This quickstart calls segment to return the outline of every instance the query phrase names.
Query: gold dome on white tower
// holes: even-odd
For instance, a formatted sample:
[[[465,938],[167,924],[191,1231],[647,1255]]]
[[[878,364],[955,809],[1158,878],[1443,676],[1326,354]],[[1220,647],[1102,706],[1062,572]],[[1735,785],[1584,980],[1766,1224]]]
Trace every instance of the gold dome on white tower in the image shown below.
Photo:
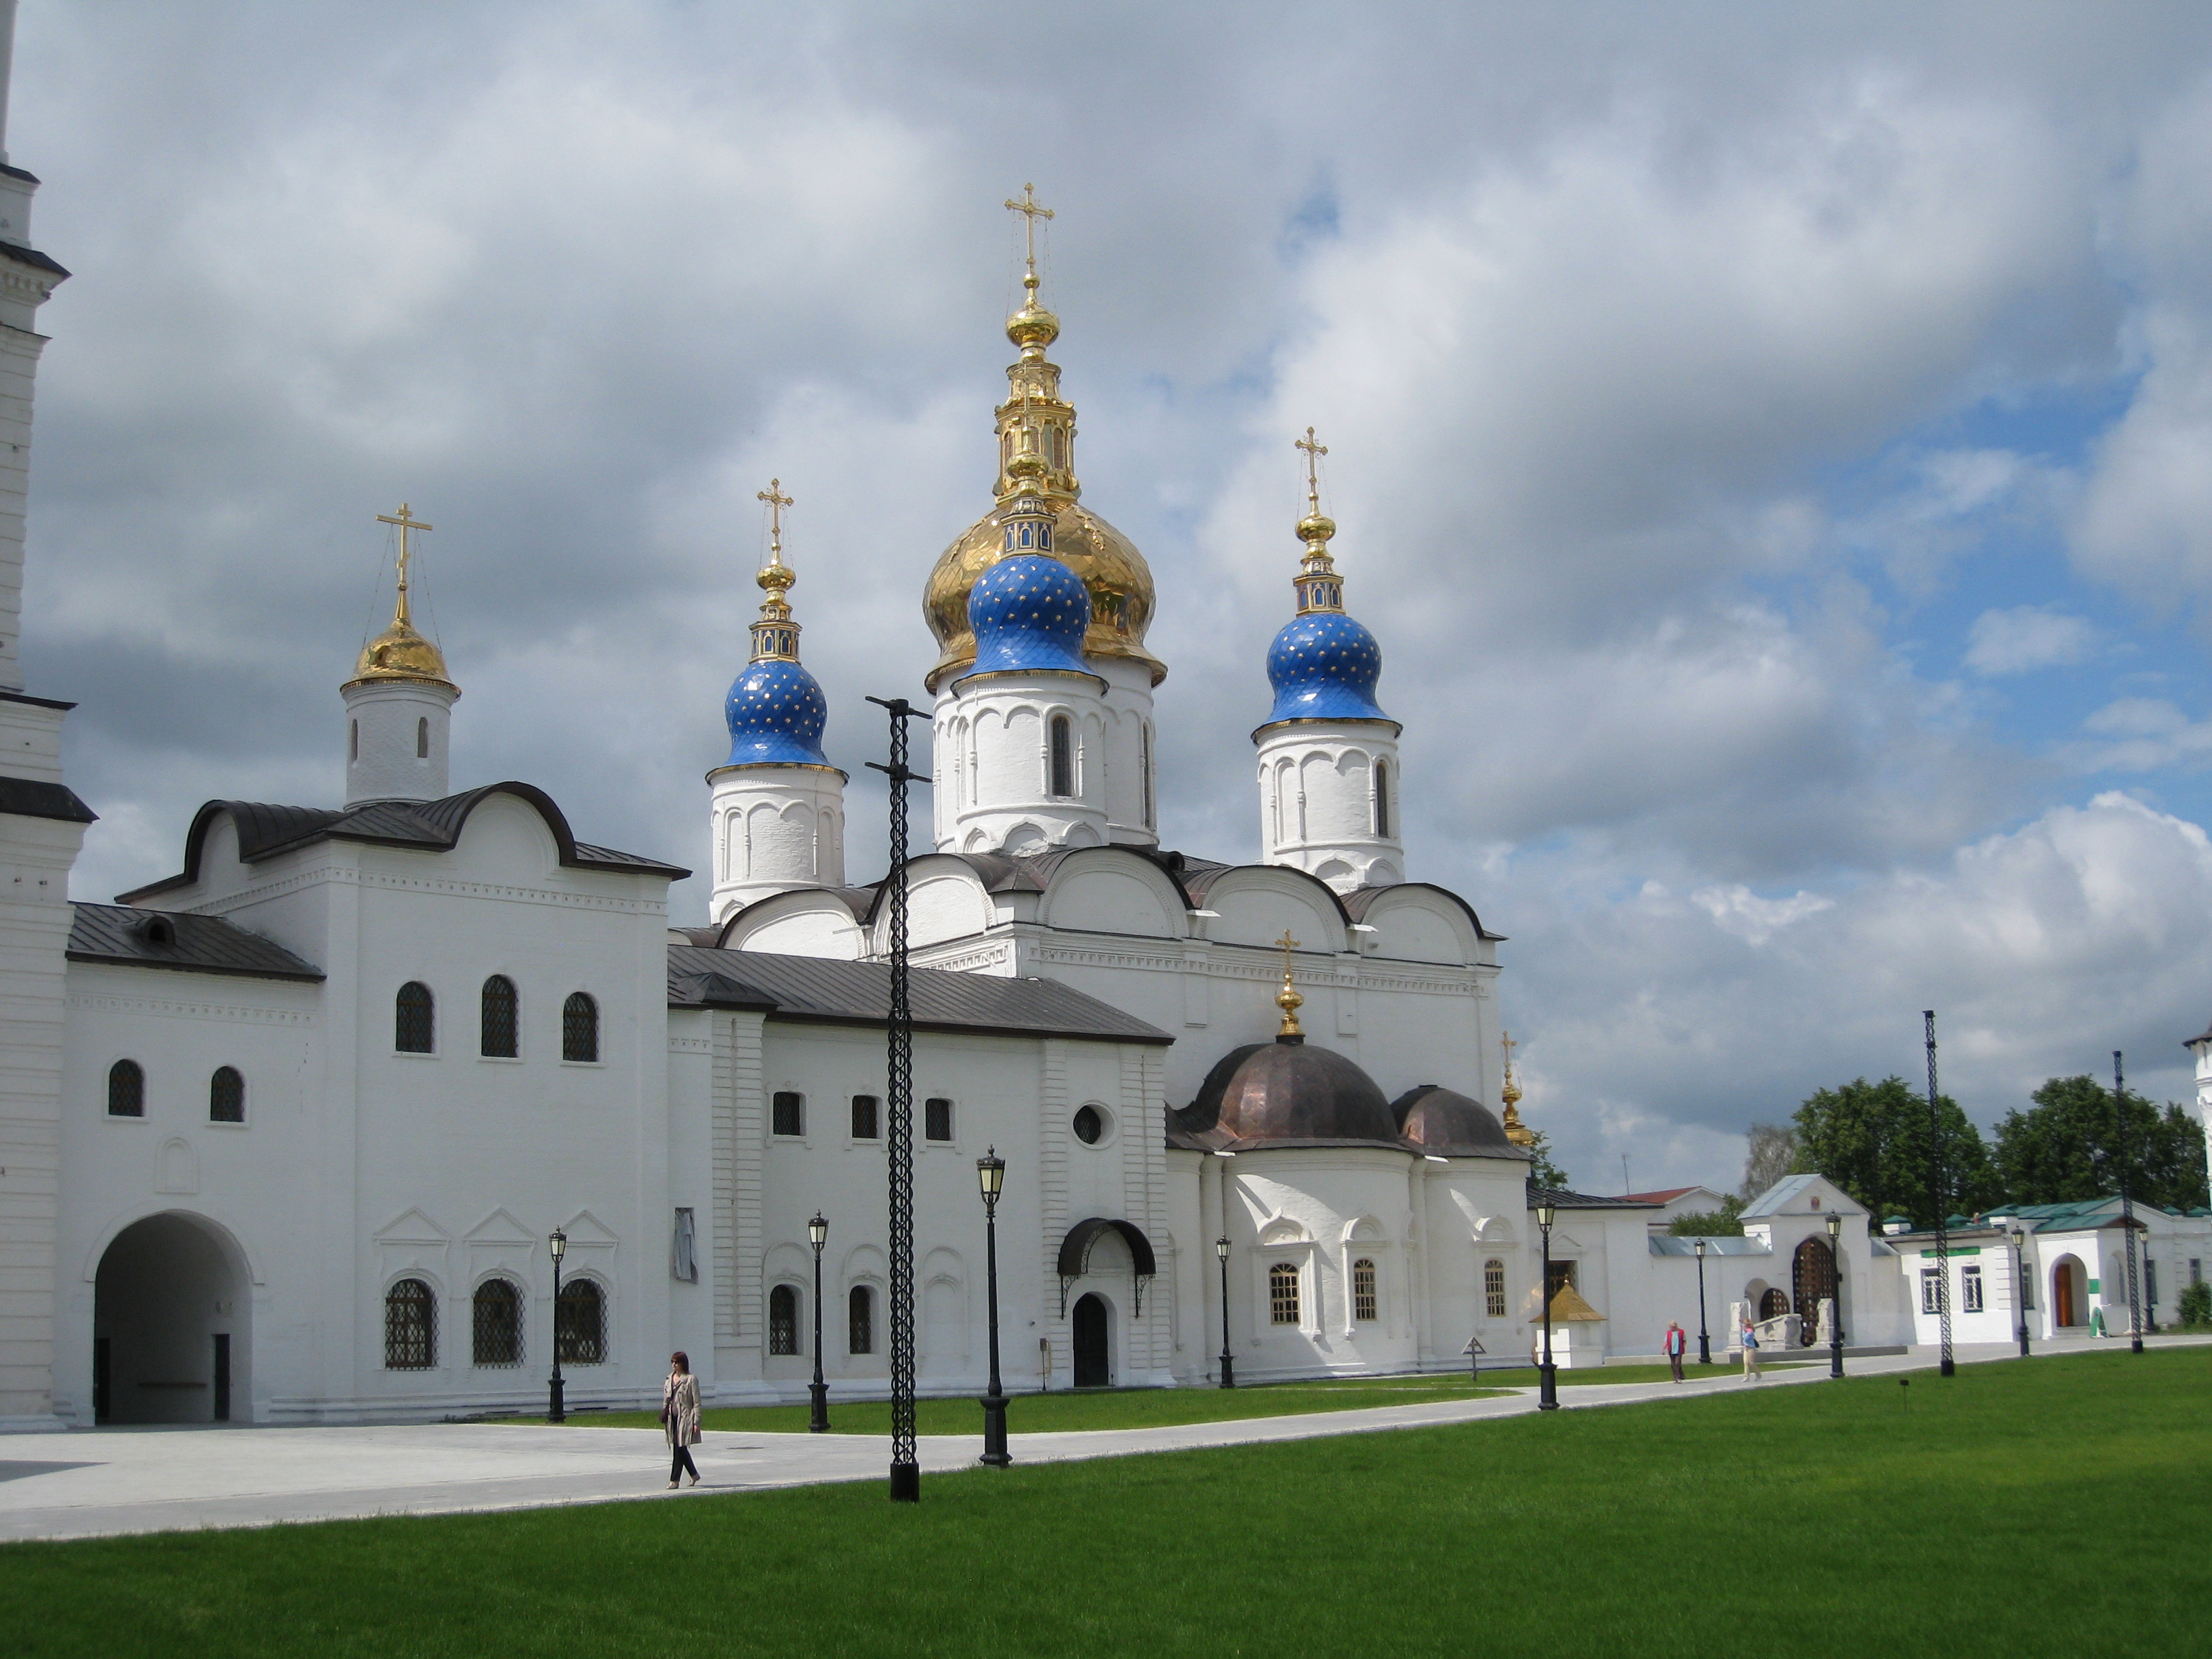
[[[415,629],[411,623],[409,572],[411,532],[431,531],[432,526],[413,516],[410,506],[404,502],[396,515],[377,515],[378,521],[398,526],[398,589],[393,623],[364,646],[358,659],[354,678],[347,685],[379,681],[426,681],[449,687],[458,697],[439,647]]]

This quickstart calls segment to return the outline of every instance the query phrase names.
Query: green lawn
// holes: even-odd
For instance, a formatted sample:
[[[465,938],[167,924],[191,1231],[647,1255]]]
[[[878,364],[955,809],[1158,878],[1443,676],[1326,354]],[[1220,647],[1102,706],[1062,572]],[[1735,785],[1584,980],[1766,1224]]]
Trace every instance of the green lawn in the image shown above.
[[[403,1519],[0,1548],[0,1626],[11,1655],[177,1656],[1156,1656],[1547,1655],[2125,1656],[2202,1653],[2212,1644],[2212,1351],[2157,1350],[1962,1366],[1955,1377],[1867,1378],[1431,1429],[929,1477],[919,1507],[891,1506],[878,1483],[447,1518]]]

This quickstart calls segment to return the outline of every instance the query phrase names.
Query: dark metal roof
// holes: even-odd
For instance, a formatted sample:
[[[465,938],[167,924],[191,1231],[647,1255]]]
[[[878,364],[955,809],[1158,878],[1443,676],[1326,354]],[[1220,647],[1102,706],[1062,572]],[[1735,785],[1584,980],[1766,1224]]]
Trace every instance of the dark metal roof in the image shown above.
[[[1665,1206],[1661,1204],[1616,1197],[1583,1194],[1563,1188],[1540,1188],[1532,1179],[1528,1185],[1528,1203],[1532,1209],[1540,1203],[1548,1201],[1559,1209],[1604,1209],[1660,1210]]]
[[[1057,1273],[1064,1281],[1085,1276],[1091,1253],[1098,1239],[1109,1231],[1119,1232],[1129,1249],[1136,1276],[1151,1276],[1157,1273],[1156,1255],[1149,1240],[1140,1229],[1127,1220],[1093,1217],[1077,1223],[1065,1237],[1058,1254]]]
[[[890,970],[887,963],[807,957],[672,944],[668,946],[670,1006],[677,1007],[736,1007],[766,1011],[773,1019],[881,1027],[888,1018]],[[1164,1046],[1175,1041],[1170,1034],[1055,981],[1002,978],[920,968],[911,969],[910,1000],[916,1029],[1035,1036],[1060,1036]]]
[[[0,775],[0,814],[86,823],[96,822],[96,817],[75,793],[62,783]]]
[[[72,273],[46,254],[22,244],[0,240],[0,253],[33,268],[47,272],[58,279],[67,279]]]
[[[65,956],[70,961],[303,981],[320,981],[325,976],[320,970],[279,945],[225,919],[80,902],[73,905],[74,917]]]
[[[1529,1160],[1531,1153],[1510,1142],[1499,1119],[1479,1102],[1437,1085],[1425,1083],[1401,1097],[1390,1106],[1402,1137],[1422,1153],[1442,1156],[1452,1153]]]
[[[1210,1071],[1192,1104],[1176,1115],[1181,1129],[1207,1149],[1237,1151],[1281,1145],[1370,1145],[1406,1151],[1388,1101],[1374,1081],[1349,1057],[1295,1037],[1241,1046],[1223,1057]]]
[[[206,836],[216,817],[228,814],[237,829],[241,860],[252,863],[328,839],[434,851],[448,851],[457,843],[469,815],[494,793],[514,796],[534,807],[555,836],[562,866],[615,873],[663,875],[672,880],[686,878],[690,871],[638,855],[576,842],[560,808],[541,790],[526,783],[507,781],[429,802],[380,801],[349,809],[326,809],[224,800],[210,801],[199,810],[187,835],[185,866],[181,874],[118,896],[122,904],[197,883]]]

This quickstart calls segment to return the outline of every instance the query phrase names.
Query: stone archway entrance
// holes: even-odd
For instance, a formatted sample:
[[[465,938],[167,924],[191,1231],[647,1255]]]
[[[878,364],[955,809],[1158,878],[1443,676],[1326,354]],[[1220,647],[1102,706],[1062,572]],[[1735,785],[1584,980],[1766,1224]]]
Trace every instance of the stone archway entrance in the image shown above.
[[[1813,1346],[1820,1334],[1817,1322],[1821,1301],[1837,1298],[1838,1317],[1840,1321],[1840,1304],[1835,1255],[1826,1240],[1808,1237],[1800,1243],[1793,1259],[1793,1294],[1796,1308],[1802,1317],[1800,1341],[1802,1346]]]
[[[2055,1326],[2061,1328],[2087,1323],[2085,1274],[2078,1260],[2070,1255],[2061,1257],[2053,1266],[2051,1302]]]
[[[1095,1293],[1086,1293],[1077,1300],[1073,1311],[1073,1382],[1076,1388],[1104,1388],[1111,1385],[1110,1317],[1105,1300]]]
[[[242,1254],[227,1231],[200,1217],[173,1212],[143,1218],[120,1232],[103,1254],[95,1278],[94,1382],[95,1420],[117,1423],[183,1424],[250,1420],[250,1280]]]

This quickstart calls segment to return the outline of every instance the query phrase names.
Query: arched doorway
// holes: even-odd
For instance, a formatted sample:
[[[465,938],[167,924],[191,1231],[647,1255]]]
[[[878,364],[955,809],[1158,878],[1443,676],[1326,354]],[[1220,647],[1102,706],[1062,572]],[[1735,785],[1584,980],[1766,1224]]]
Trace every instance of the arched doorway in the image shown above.
[[[1821,1301],[1838,1296],[1835,1255],[1825,1240],[1808,1237],[1798,1245],[1793,1259],[1793,1294],[1796,1305],[1802,1317],[1800,1340],[1802,1346],[1812,1346],[1819,1337],[1818,1317]],[[1837,1316],[1840,1320],[1839,1302]]]
[[[1076,1301],[1073,1316],[1073,1385],[1077,1388],[1106,1388],[1111,1384],[1110,1318],[1105,1300],[1095,1293],[1085,1293]]]
[[[1763,1322],[1784,1316],[1790,1312],[1790,1299],[1787,1294],[1778,1287],[1771,1287],[1765,1291],[1759,1300],[1758,1318]]]
[[[251,1419],[249,1280],[242,1254],[227,1231],[201,1218],[173,1212],[146,1218],[124,1229],[108,1246],[96,1271],[94,1328],[94,1419],[118,1423],[204,1423]]]
[[[2087,1289],[2083,1268],[2078,1259],[2069,1255],[2062,1257],[2053,1265],[2051,1304],[2055,1328],[2078,1326],[2087,1322]]]

